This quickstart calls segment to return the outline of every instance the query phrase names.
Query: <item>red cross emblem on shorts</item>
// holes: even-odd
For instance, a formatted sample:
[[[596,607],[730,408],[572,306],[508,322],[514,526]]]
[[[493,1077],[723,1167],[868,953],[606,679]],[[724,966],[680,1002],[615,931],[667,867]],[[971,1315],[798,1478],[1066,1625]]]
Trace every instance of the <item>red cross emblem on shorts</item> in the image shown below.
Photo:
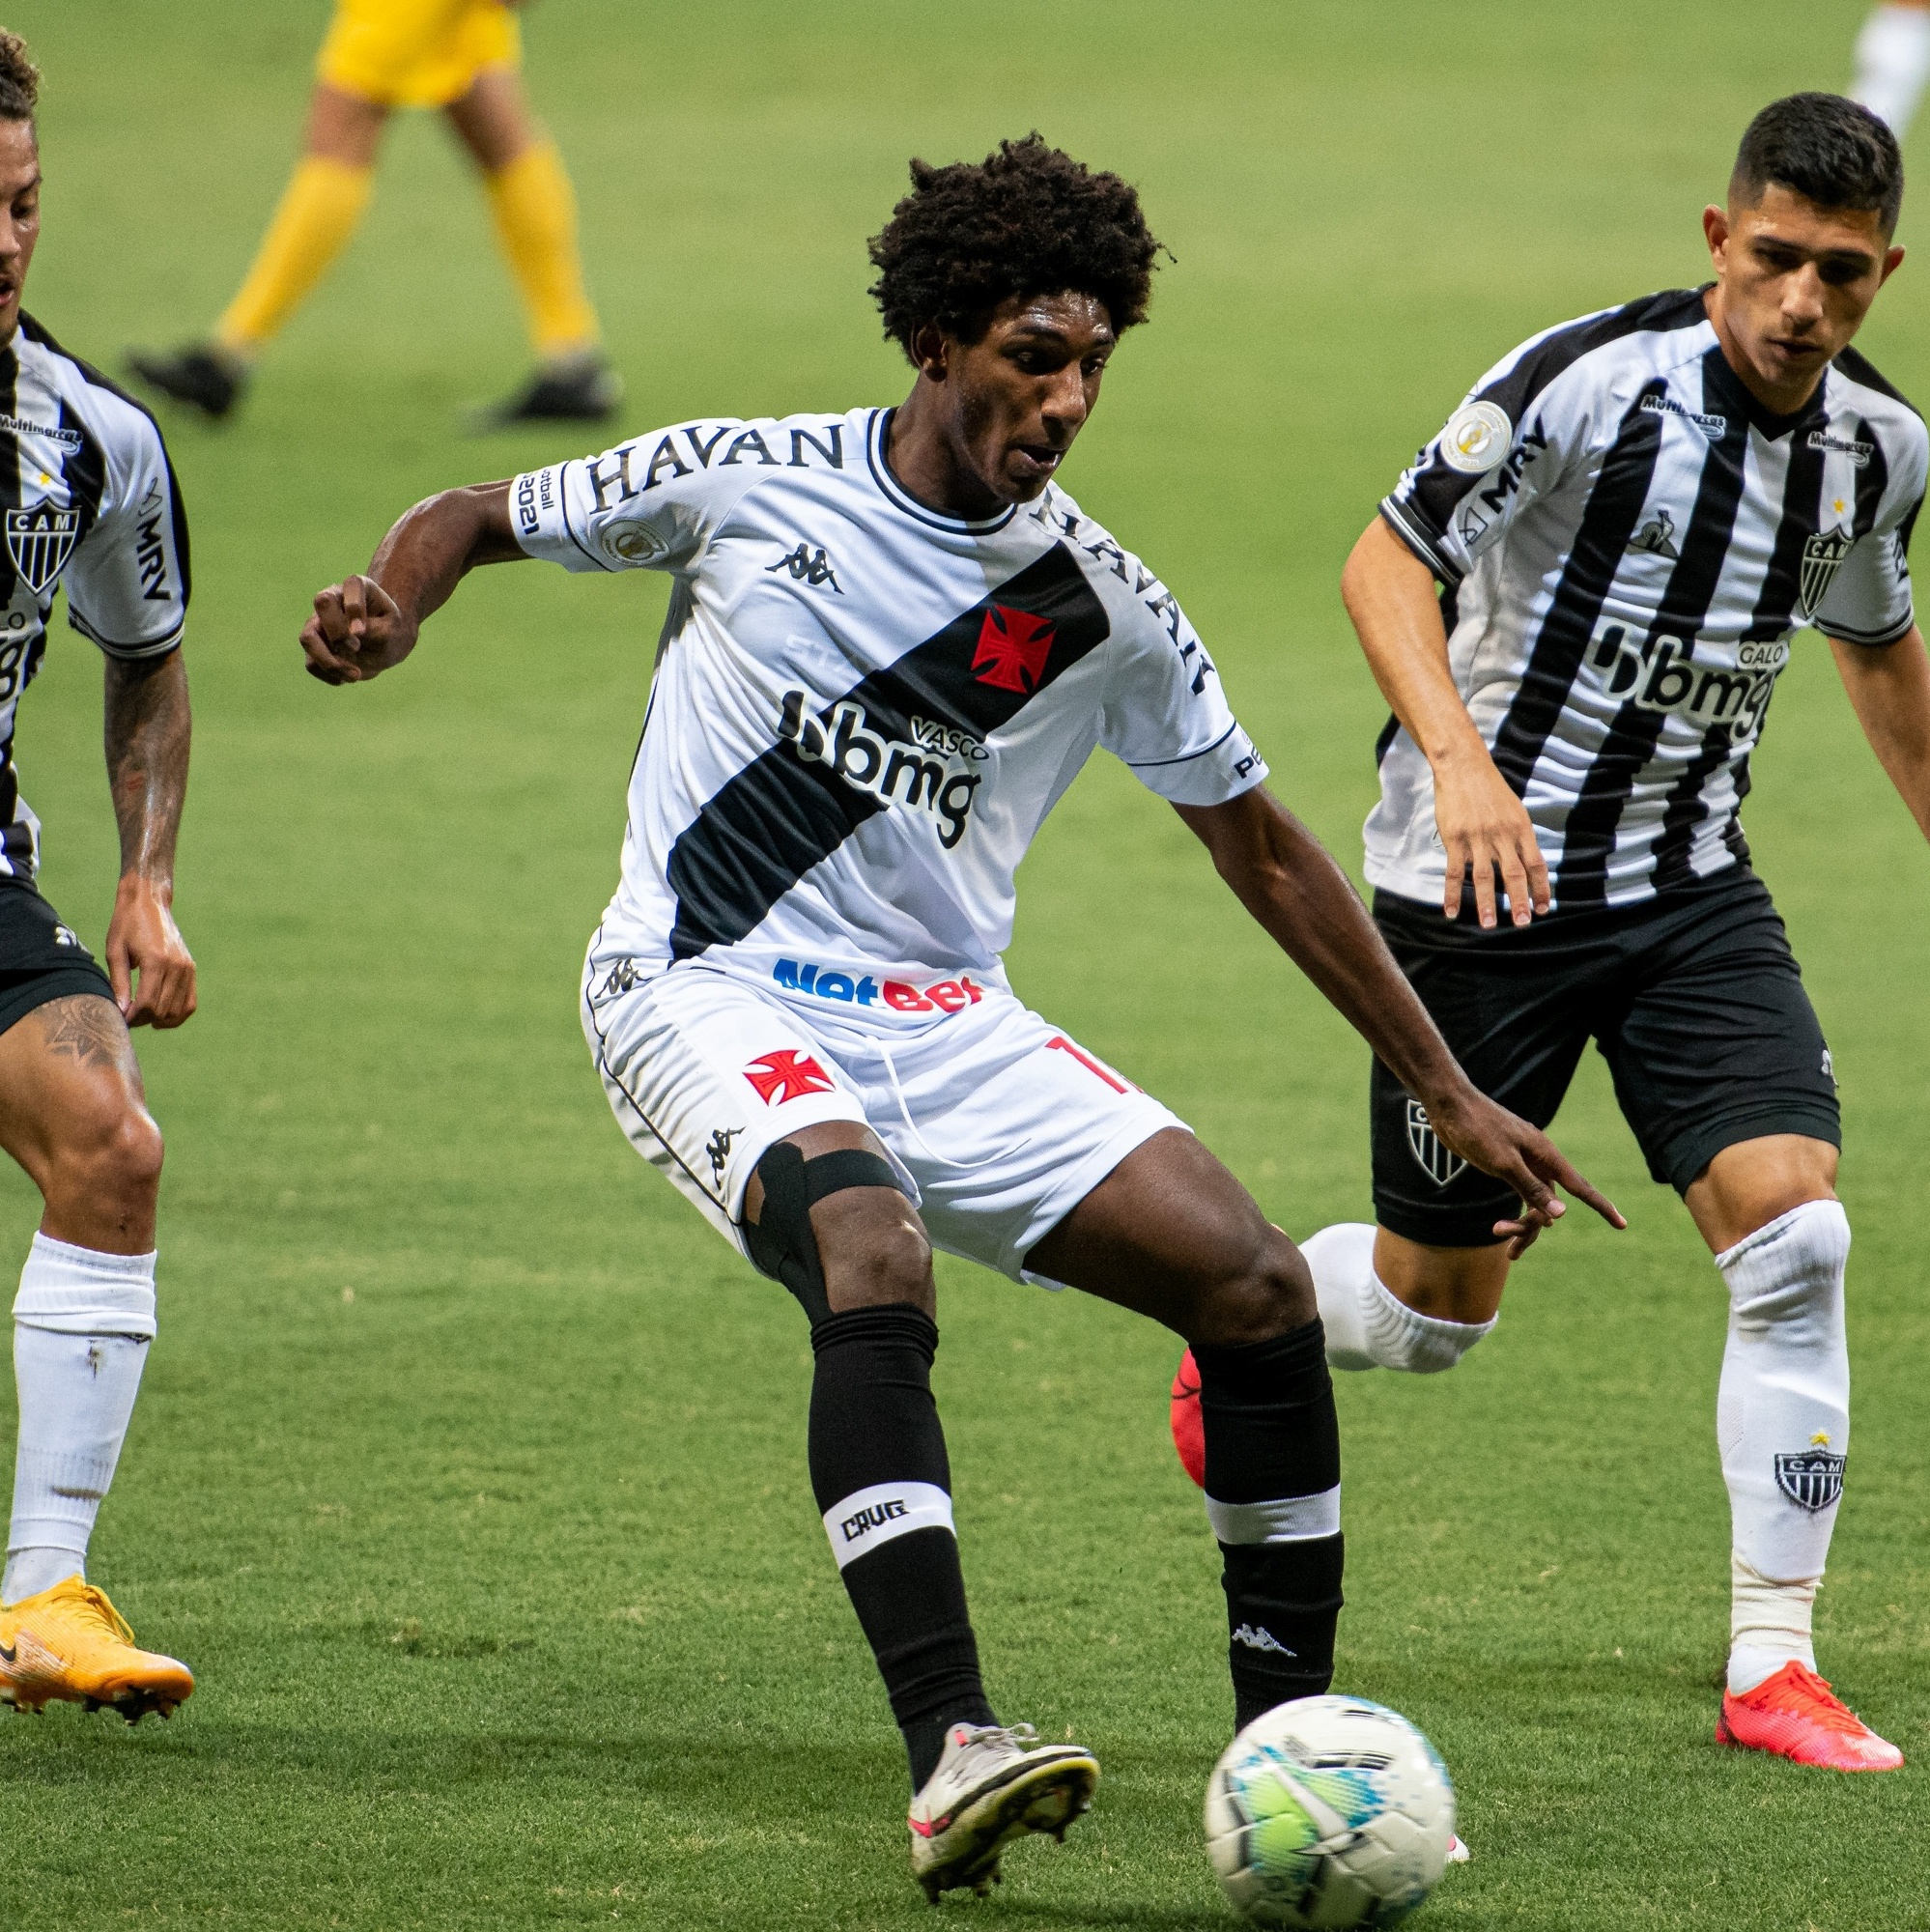
[[[1037,689],[1056,635],[1049,620],[1008,607],[995,605],[984,614],[972,667],[976,680],[989,687],[1029,696]]]
[[[752,1062],[745,1071],[746,1077],[766,1104],[779,1104],[818,1092],[835,1091],[835,1083],[811,1056],[785,1049],[771,1052]]]

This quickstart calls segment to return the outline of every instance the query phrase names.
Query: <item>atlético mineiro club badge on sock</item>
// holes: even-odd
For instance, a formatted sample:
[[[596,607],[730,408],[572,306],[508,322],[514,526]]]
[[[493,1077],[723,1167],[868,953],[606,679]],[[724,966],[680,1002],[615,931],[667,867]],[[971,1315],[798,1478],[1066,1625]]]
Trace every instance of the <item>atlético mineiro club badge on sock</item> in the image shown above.
[[[1432,1126],[1424,1105],[1410,1096],[1406,1102],[1406,1133],[1410,1150],[1421,1168],[1437,1186],[1446,1187],[1467,1168],[1467,1160],[1454,1153],[1441,1140]]]
[[[1776,1454],[1774,1463],[1777,1487],[1792,1502],[1814,1515],[1836,1503],[1841,1493],[1847,1456],[1814,1448],[1803,1452]]]

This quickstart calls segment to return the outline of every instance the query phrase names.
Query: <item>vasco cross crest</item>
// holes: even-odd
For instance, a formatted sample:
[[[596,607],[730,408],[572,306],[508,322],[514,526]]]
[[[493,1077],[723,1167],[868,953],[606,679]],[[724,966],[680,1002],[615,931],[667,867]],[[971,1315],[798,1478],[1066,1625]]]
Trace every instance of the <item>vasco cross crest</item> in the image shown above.
[[[1800,575],[1800,608],[1804,620],[1813,618],[1825,598],[1837,572],[1858,541],[1853,531],[1838,526],[1810,536],[1804,543]]]
[[[1420,1167],[1438,1187],[1446,1187],[1466,1169],[1468,1162],[1448,1149],[1433,1128],[1425,1108],[1420,1102],[1409,1097],[1406,1101],[1406,1133],[1410,1150]]]
[[[5,518],[6,546],[18,576],[37,597],[44,593],[57,581],[75,544],[80,513],[71,509],[56,509],[44,505],[31,509],[8,509]]]

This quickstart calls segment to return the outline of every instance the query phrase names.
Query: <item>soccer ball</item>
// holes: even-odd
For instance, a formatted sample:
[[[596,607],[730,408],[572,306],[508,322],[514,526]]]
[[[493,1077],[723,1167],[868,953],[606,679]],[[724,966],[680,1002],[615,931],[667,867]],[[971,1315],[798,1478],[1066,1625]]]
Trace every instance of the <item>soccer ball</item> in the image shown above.
[[[1363,1699],[1324,1694],[1282,1704],[1249,1724],[1221,1757],[1209,1779],[1204,1815],[1209,1855],[1230,1901],[1256,1925],[1334,1931],[1394,1925],[1424,1902],[1443,1871],[1454,1834],[1455,1795],[1443,1762],[1423,1734],[1399,1713]]]

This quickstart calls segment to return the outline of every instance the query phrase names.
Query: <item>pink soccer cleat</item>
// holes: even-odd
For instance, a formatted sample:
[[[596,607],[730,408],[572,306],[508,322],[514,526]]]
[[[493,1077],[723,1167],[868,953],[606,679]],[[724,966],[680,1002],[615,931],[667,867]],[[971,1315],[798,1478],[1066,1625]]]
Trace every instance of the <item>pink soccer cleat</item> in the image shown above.
[[[1192,1481],[1205,1488],[1205,1448],[1199,1375],[1190,1347],[1182,1356],[1171,1389],[1170,1425],[1178,1459]]]
[[[1717,1743],[1768,1751],[1799,1763],[1848,1772],[1874,1772],[1899,1769],[1905,1760],[1900,1750],[1869,1729],[1831,1691],[1831,1685],[1801,1663],[1792,1660],[1751,1690],[1741,1694],[1725,1692],[1716,1735]]]

